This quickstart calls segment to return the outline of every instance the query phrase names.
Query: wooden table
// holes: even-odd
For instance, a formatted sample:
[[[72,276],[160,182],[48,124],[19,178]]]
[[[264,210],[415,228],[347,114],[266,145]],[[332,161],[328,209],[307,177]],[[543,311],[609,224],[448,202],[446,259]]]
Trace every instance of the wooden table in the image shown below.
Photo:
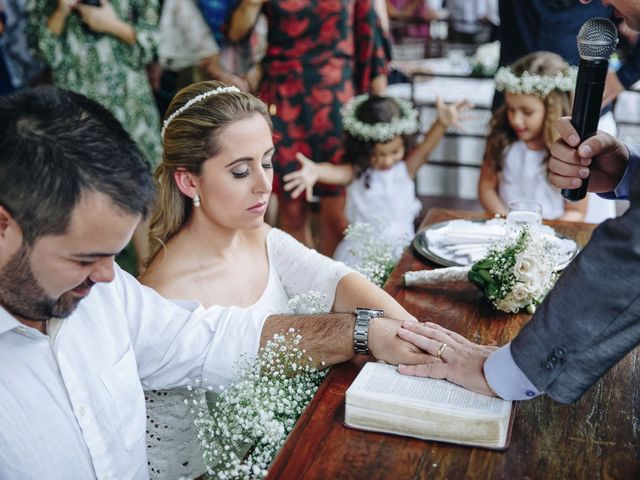
[[[343,426],[345,392],[363,365],[362,358],[333,368],[285,443],[270,469],[268,479],[452,479],[465,478],[526,479],[601,478],[640,479],[640,367],[639,348],[631,352],[574,405],[562,405],[545,396],[517,404],[510,446],[506,451],[493,451],[349,429]],[[401,285],[401,274],[406,271],[434,267],[432,263],[419,257],[411,251],[407,251],[387,283],[386,290],[418,318],[435,321],[478,342],[502,345],[513,338],[530,317],[524,314],[509,315],[493,311],[473,286],[463,284],[440,288],[404,289]],[[594,225],[551,222],[556,230],[584,245],[590,237]],[[454,218],[478,218],[483,214],[432,208],[424,220],[424,225]]]

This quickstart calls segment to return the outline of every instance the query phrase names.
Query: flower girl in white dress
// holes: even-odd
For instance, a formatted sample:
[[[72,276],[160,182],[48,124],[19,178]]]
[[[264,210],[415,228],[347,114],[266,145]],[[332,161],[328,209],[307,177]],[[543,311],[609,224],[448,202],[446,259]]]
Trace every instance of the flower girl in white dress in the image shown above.
[[[479,181],[479,198],[486,211],[491,214],[506,214],[508,203],[517,200],[533,201],[542,205],[542,218],[583,221],[587,206],[587,199],[574,203],[565,200],[558,189],[551,185],[547,177],[547,167],[550,147],[558,136],[554,126],[558,118],[571,114],[572,94],[575,83],[575,71],[559,56],[553,53],[540,51],[526,55],[509,67],[503,67],[495,75],[496,90],[505,91],[505,103],[493,114]]]
[[[421,209],[421,203],[416,197],[414,180],[418,170],[426,161],[450,125],[457,124],[460,119],[460,113],[470,106],[465,100],[452,104],[445,104],[438,98],[436,103],[437,109],[437,119],[420,143],[411,150],[411,144],[418,129],[417,113],[408,102],[390,97],[361,95],[354,98],[343,108],[342,115],[345,138],[345,164],[316,163],[299,153],[297,157],[303,168],[284,176],[285,190],[292,192],[292,197],[296,198],[304,192],[310,197],[315,182],[348,185],[345,208],[346,217],[351,225],[362,223],[380,228],[379,234],[386,242],[403,248],[412,239],[415,232],[414,221]],[[335,250],[334,258],[356,267],[360,259],[358,254],[361,246],[355,241],[345,237]]]
[[[235,306],[241,309],[258,308],[276,313],[292,313],[289,302],[292,298],[314,291],[326,295],[326,310],[346,312],[363,305],[384,310],[386,316],[402,319],[415,319],[389,295],[346,266],[309,249],[282,231],[267,225],[264,218],[272,187],[273,173],[271,158],[274,152],[271,123],[266,105],[254,96],[213,81],[193,84],[180,91],[170,105],[162,134],[164,142],[163,160],[156,173],[159,183],[159,203],[151,222],[150,237],[151,259],[141,281],[168,298],[191,302],[201,309]],[[190,397],[185,390],[147,392],[148,434],[148,450],[151,478],[173,479],[182,476],[197,477],[205,471],[192,414],[184,401]],[[214,388],[229,382],[222,371],[219,378],[210,379]],[[231,354],[223,344],[216,347],[220,355]],[[317,334],[331,339],[332,331],[318,331]]]

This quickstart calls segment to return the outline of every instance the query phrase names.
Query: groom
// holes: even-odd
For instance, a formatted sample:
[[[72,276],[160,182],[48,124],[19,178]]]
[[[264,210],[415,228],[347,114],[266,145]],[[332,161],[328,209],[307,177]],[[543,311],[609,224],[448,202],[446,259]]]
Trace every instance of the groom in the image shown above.
[[[559,121],[557,128],[562,138],[552,146],[549,164],[551,182],[559,188],[577,188],[583,178],[590,177],[589,189],[611,198],[630,198],[631,206],[623,216],[607,221],[596,229],[588,245],[566,270],[531,320],[511,343],[499,349],[474,344],[452,332],[432,324],[420,325],[404,324],[398,335],[433,354],[442,349],[440,359],[418,366],[400,366],[401,373],[443,378],[478,392],[513,400],[523,400],[545,393],[561,403],[575,402],[592,385],[625,355],[640,343],[640,145],[626,145],[605,133],[599,133],[581,143],[567,116]],[[634,30],[640,31],[640,3],[636,0],[613,0],[602,3],[614,5],[617,14]]]
[[[306,351],[316,362],[337,363],[354,357],[354,316],[350,313],[308,317],[276,315],[232,307],[190,311],[160,297],[114,265],[114,256],[126,246],[138,222],[146,216],[155,195],[152,180],[142,154],[113,116],[97,103],[77,94],[54,88],[39,88],[0,98],[0,366],[0,479],[45,479],[148,479],[145,439],[146,417],[143,389],[163,389],[184,386],[199,377],[216,386],[235,381],[232,366],[242,353],[254,354],[273,334],[293,328],[299,329]],[[373,318],[368,331],[368,347],[373,355],[390,363],[425,363],[427,355],[396,336],[399,322],[384,318]],[[358,329],[359,348],[366,348],[367,330]]]

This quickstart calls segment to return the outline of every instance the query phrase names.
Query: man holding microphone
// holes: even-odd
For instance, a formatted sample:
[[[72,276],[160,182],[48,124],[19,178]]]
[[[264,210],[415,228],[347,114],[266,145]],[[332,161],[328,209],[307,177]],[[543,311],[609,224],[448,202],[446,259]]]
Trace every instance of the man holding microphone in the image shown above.
[[[603,222],[595,231],[590,242],[566,270],[530,321],[513,341],[500,348],[478,345],[453,332],[434,324],[404,324],[397,335],[434,355],[431,363],[414,366],[399,366],[399,372],[406,374],[446,379],[474,391],[511,400],[525,400],[544,393],[561,403],[575,402],[602,376],[623,357],[640,343],[640,172],[640,145],[627,145],[602,131],[585,140],[580,138],[569,117],[560,119],[557,127],[561,137],[552,147],[549,163],[550,181],[558,188],[577,189],[588,176],[589,190],[611,199],[630,199],[630,208],[623,216]],[[612,6],[631,28],[640,32],[640,2],[629,0],[603,1]]]

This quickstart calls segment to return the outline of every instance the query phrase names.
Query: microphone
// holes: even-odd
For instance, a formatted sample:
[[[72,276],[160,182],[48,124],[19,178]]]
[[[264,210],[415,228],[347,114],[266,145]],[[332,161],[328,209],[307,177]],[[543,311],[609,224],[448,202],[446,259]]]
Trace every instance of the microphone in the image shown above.
[[[618,42],[616,25],[607,18],[593,18],[586,21],[579,30],[577,41],[580,60],[576,82],[571,122],[578,134],[581,142],[596,134],[599,120],[605,82],[608,69],[609,59]],[[581,186],[575,189],[561,189],[562,196],[571,201],[577,201],[583,199],[586,195],[589,181],[588,177],[582,180]]]

